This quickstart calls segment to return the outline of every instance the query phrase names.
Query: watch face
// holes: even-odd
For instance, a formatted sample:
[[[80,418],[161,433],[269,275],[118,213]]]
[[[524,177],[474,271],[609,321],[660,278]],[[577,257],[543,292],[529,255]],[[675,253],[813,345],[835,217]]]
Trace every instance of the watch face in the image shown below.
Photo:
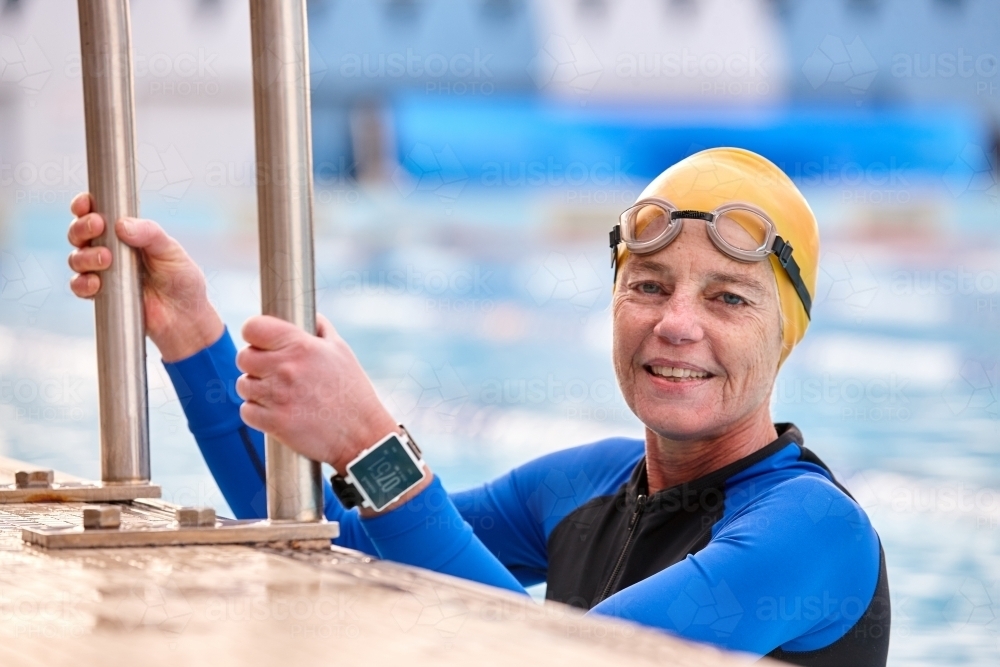
[[[423,471],[413,461],[398,438],[391,437],[371,453],[350,467],[350,472],[367,494],[377,510],[382,508],[403,492],[422,479]]]

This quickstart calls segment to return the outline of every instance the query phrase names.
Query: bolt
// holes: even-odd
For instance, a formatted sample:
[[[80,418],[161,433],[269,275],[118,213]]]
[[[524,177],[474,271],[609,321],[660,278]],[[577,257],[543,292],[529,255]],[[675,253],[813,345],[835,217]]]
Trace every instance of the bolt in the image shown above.
[[[83,525],[85,530],[96,529],[118,529],[121,524],[121,511],[120,507],[113,505],[102,505],[100,506],[85,506],[83,509]]]
[[[175,512],[175,517],[179,527],[185,528],[200,527],[214,527],[216,522],[216,514],[214,508],[204,507],[184,507],[178,508]]]
[[[15,474],[15,486],[20,489],[37,488],[48,488],[52,486],[54,478],[54,474],[52,470],[36,470],[34,471],[17,471]]]

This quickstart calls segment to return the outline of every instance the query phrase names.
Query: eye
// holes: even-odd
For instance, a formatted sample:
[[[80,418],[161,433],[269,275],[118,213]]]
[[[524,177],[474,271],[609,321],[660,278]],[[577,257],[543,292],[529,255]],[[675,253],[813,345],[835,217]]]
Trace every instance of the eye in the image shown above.
[[[741,297],[737,295],[728,292],[720,295],[720,297],[725,304],[732,306],[746,305],[747,302]]]
[[[661,292],[660,287],[656,283],[648,282],[638,283],[638,290],[644,294],[658,294]]]

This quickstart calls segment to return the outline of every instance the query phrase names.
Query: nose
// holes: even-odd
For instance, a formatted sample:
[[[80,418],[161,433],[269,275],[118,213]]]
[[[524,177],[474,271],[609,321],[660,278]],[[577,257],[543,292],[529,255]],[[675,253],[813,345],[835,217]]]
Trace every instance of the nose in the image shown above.
[[[661,317],[653,329],[654,334],[672,345],[683,345],[697,342],[705,338],[697,306],[697,296],[676,290],[665,303]]]

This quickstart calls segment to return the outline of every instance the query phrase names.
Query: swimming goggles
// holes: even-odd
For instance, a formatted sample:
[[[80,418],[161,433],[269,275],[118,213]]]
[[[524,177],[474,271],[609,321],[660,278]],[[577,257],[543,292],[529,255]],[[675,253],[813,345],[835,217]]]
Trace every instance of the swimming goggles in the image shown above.
[[[705,221],[709,237],[717,248],[732,259],[743,262],[759,262],[773,254],[788,276],[803,305],[806,315],[810,317],[811,297],[802,279],[800,269],[792,255],[793,248],[777,234],[776,226],[762,210],[750,204],[737,202],[728,203],[710,212],[679,210],[666,199],[651,197],[639,201],[621,214],[619,223],[610,231],[611,261],[616,282],[618,268],[617,247],[622,241],[630,252],[637,255],[651,254],[667,246],[681,233],[684,219],[697,219]]]

